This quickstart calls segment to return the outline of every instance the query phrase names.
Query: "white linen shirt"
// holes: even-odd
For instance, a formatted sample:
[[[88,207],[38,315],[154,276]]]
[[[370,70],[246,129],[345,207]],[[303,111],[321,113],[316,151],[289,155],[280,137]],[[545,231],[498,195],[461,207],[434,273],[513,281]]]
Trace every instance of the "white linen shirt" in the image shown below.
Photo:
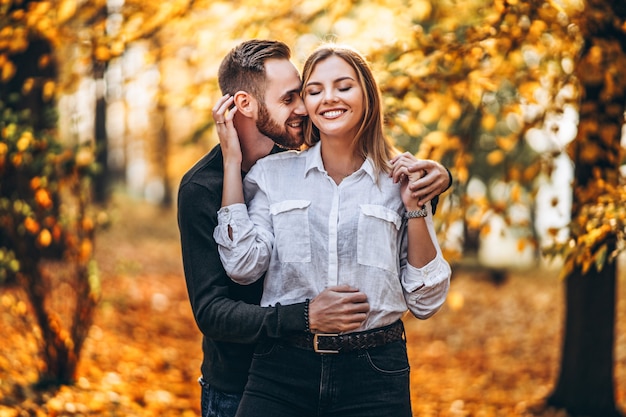
[[[224,267],[231,279],[241,284],[250,284],[266,273],[261,305],[291,304],[313,298],[329,286],[348,284],[357,288],[367,295],[370,308],[368,316],[359,331],[388,325],[402,317],[408,307],[417,318],[426,319],[440,308],[447,295],[451,270],[441,253],[436,237],[431,213],[426,218],[430,237],[437,250],[436,258],[420,269],[407,262],[407,231],[404,206],[400,196],[400,187],[385,173],[379,174],[377,185],[372,163],[368,158],[360,168],[337,185],[323,167],[319,143],[306,151],[289,151],[271,155],[257,161],[243,181],[246,204],[235,204],[221,208],[218,214],[218,225],[214,233]],[[229,236],[228,226],[232,227],[232,241]]]

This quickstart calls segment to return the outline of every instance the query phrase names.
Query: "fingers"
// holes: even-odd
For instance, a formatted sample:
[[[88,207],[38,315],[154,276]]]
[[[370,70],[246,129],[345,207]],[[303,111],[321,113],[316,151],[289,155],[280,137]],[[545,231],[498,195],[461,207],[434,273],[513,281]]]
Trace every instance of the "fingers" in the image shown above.
[[[433,184],[427,185],[425,186],[419,181],[423,179],[413,182],[409,184],[409,189],[411,193],[411,197],[417,200],[417,205],[421,207],[438,195],[439,195],[438,188]]]
[[[355,329],[359,327],[367,317],[370,307],[366,295],[357,289],[348,285],[342,285],[334,287],[328,288],[321,293],[310,302],[309,307],[309,322],[312,330],[320,332],[343,332]]]
[[[419,159],[415,159],[414,161],[409,168],[410,173],[411,172],[424,171],[429,172],[433,170],[434,169],[438,168],[438,163],[432,160]]]
[[[420,206],[431,200],[436,196],[441,194],[448,188],[449,178],[444,167],[443,172],[439,169],[434,169],[430,171],[423,177],[409,184],[409,189],[412,193],[413,197],[418,199]]]
[[[448,173],[444,166],[433,160],[417,160],[413,154],[406,152],[393,158],[390,162],[392,169],[389,176],[393,178],[395,183],[402,182],[403,186],[407,186],[410,194],[410,198],[418,200],[417,205],[422,206],[447,189],[450,181]]]
[[[334,301],[338,301],[341,303],[349,304],[354,303],[367,303],[367,295],[359,290],[359,289],[349,285],[343,284],[344,285],[335,286],[327,288],[316,298],[323,298],[327,296]]]
[[[392,169],[390,173],[390,177],[392,177],[395,183],[403,181],[410,177],[416,170],[410,170],[411,166],[415,164],[418,161],[415,156],[408,152],[406,152],[401,154],[394,157],[390,162]]]
[[[234,98],[227,94],[219,98],[212,110],[213,119],[218,123],[222,123],[224,121],[226,110],[228,109],[228,105],[233,103]]]
[[[334,286],[326,288],[324,291],[347,292],[358,292],[359,290],[358,288],[351,286],[347,284],[342,284],[340,285]]]
[[[228,123],[232,121],[237,110],[237,106],[233,106],[234,98],[228,94],[226,94],[220,98],[215,105],[212,110],[213,119],[214,119],[217,127],[224,126]]]

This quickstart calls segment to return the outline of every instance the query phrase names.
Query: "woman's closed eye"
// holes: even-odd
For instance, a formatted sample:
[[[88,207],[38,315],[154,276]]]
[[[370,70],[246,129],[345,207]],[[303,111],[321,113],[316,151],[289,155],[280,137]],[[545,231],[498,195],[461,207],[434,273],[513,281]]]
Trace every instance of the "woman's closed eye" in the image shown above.
[[[306,93],[308,95],[314,96],[319,94],[323,91],[321,90],[307,90]],[[344,87],[339,87],[336,89],[340,92],[346,92],[352,89],[352,86],[346,86]]]

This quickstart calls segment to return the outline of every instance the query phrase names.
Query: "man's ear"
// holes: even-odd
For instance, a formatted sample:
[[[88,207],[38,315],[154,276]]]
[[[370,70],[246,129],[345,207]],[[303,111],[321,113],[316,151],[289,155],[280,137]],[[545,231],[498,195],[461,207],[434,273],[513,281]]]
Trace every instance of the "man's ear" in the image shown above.
[[[253,118],[255,117],[257,109],[257,101],[252,95],[247,92],[243,91],[239,91],[234,94],[234,104],[237,108],[239,113],[246,117]]]

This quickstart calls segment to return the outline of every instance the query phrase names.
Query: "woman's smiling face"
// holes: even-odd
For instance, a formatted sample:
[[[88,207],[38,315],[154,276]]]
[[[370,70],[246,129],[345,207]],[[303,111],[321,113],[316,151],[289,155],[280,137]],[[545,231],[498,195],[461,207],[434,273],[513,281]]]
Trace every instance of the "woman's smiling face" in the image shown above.
[[[312,123],[319,129],[321,138],[331,136],[354,138],[361,124],[364,113],[364,94],[356,72],[348,62],[336,55],[332,55],[327,58],[316,63],[304,87],[304,103]]]

